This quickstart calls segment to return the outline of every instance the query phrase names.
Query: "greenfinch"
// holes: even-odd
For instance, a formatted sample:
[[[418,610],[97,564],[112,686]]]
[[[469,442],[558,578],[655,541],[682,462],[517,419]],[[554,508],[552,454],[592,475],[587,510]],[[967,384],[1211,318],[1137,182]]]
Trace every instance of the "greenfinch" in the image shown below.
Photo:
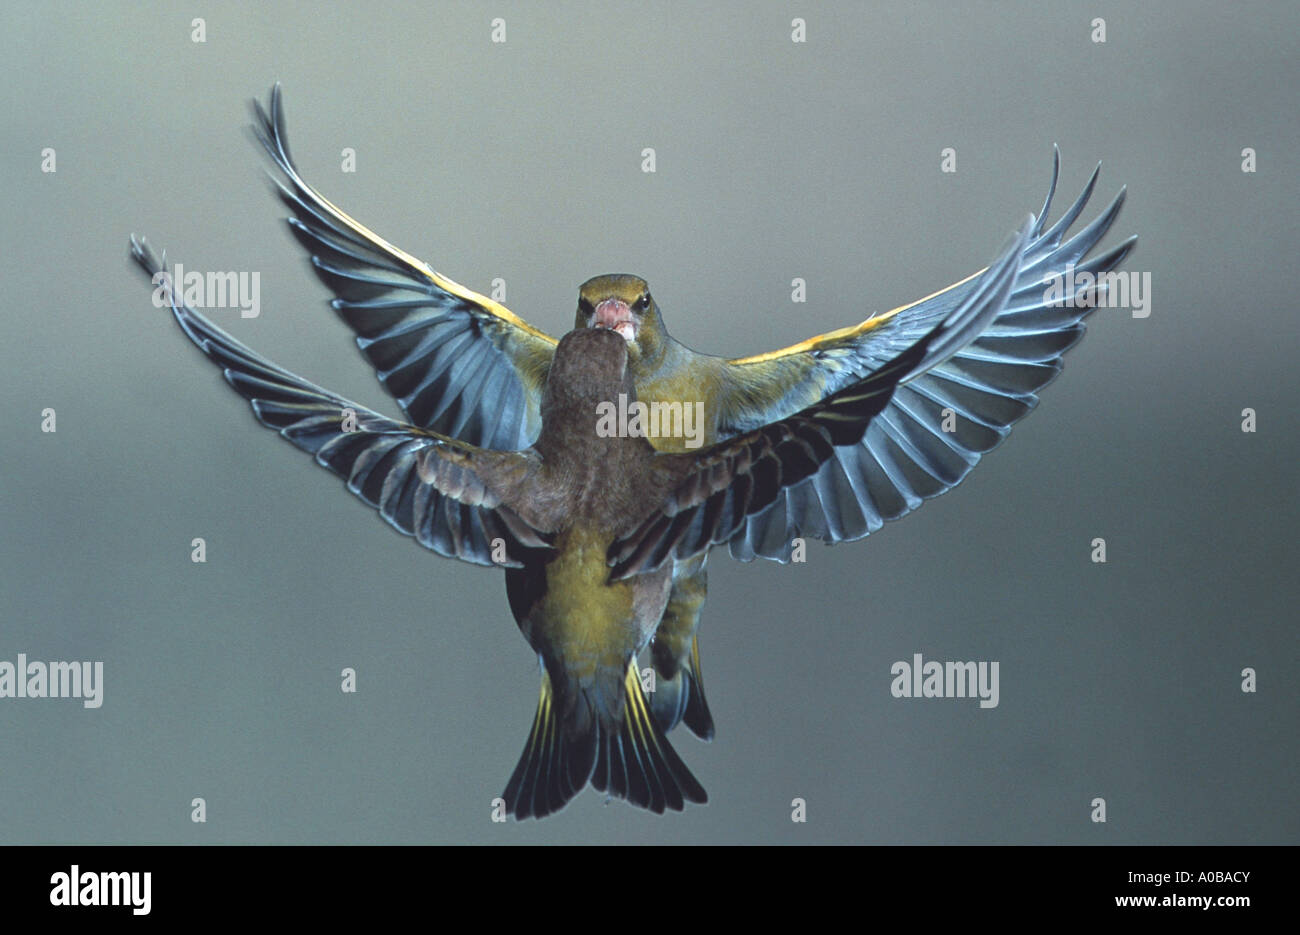
[[[537,440],[522,450],[488,450],[417,425],[398,422],[308,382],[234,339],[166,288],[166,300],[185,335],[222,371],[228,383],[250,402],[257,418],[333,472],[392,525],[440,554],[506,567],[507,596],[520,631],[538,656],[543,685],[533,729],[503,796],[508,812],[518,818],[543,817],[560,809],[587,785],[657,813],[707,801],[705,791],[672,748],[641,687],[635,660],[662,626],[675,568],[730,540],[788,490],[810,478],[842,448],[856,444],[899,389],[981,333],[1002,303],[977,298],[965,303],[880,367],[787,417],[693,451],[659,452],[640,430],[606,421],[612,407],[637,403],[630,343],[614,324],[576,328],[557,343],[543,387]],[[992,289],[1008,290],[1031,230],[1032,216],[987,279]],[[133,236],[132,256],[156,284],[167,285],[165,263]]]
[[[810,479],[785,490],[765,513],[749,517],[727,544],[734,558],[789,560],[791,540],[800,535],[835,542],[860,539],[956,485],[1037,404],[1038,392],[1061,370],[1063,353],[1079,339],[1092,306],[1046,299],[1045,281],[1072,269],[1097,277],[1124,261],[1136,237],[1087,259],[1114,221],[1124,201],[1124,189],[1097,218],[1072,237],[1065,237],[1092,195],[1098,172],[1055,224],[1046,224],[1060,169],[1056,152],[1048,194],[1007,289],[990,288],[990,267],[915,302],[775,351],[730,359],[694,351],[672,338],[645,280],[626,274],[597,276],[579,288],[575,326],[611,328],[628,343],[629,367],[639,400],[652,404],[692,398],[706,405],[701,444],[713,444],[791,414],[871,373],[971,299],[1001,302],[985,331],[902,388],[857,445],[840,449]],[[357,345],[412,423],[487,448],[522,448],[539,437],[541,397],[557,342],[494,300],[467,289],[390,243],[336,207],[304,179],[290,156],[279,84],[265,109],[255,101],[255,133],[276,165],[276,180],[294,234],[309,252],[313,269],[334,294],[332,305],[356,334]],[[667,731],[680,722],[707,741],[715,727],[704,695],[697,632],[707,589],[706,554],[674,564],[672,590],[650,651],[657,678],[651,703],[657,720]],[[684,450],[680,435],[649,439],[660,451]]]

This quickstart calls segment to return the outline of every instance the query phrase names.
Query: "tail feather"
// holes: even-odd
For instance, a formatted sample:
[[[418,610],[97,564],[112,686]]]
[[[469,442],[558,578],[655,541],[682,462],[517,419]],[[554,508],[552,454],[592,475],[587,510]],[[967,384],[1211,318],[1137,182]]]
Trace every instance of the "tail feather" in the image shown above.
[[[580,718],[561,719],[549,675],[543,672],[541,696],[530,737],[504,793],[508,813],[520,819],[550,815],[565,806],[589,781],[596,789],[661,815],[667,809],[682,811],[686,802],[706,803],[707,793],[674,751],[650,711],[632,659],[625,678],[621,720],[615,725],[589,711]]]
[[[610,768],[607,776],[598,768],[591,779],[598,790],[626,799],[633,804],[661,814],[666,808],[682,810],[686,801],[701,804],[707,802],[707,793],[675,752],[650,711],[633,661],[626,673],[624,714],[617,735],[608,739],[607,745],[611,762],[616,749],[619,760],[627,769]]]
[[[712,740],[715,732],[714,723],[707,702],[703,687],[701,667],[698,648],[698,639],[693,639],[691,669],[683,674],[684,689],[687,697],[684,713],[682,719],[689,729],[700,739],[706,741]]]
[[[712,741],[715,731],[714,724],[704,691],[698,645],[698,636],[693,636],[689,661],[677,661],[675,674],[666,678],[656,669],[657,676],[655,689],[650,704],[658,724],[665,733],[669,732],[680,723],[685,723],[689,730],[702,740]]]
[[[591,732],[572,738],[566,737],[562,725],[556,716],[553,692],[549,675],[543,670],[539,704],[528,742],[503,795],[509,813],[520,819],[531,817],[542,818],[559,810],[585,786],[593,769],[596,749]]]
[[[674,802],[669,790],[676,790],[673,783],[660,781],[656,764],[652,759],[650,745],[641,724],[633,718],[624,718],[617,740],[634,768],[629,770],[629,782],[626,797],[629,801],[642,805],[657,813],[661,813]],[[678,792],[675,810],[682,810],[683,804]],[[627,702],[629,706],[633,703],[630,697]]]
[[[669,601],[650,646],[650,657],[656,676],[655,687],[649,701],[657,723],[668,734],[682,721],[701,740],[710,741],[714,734],[714,724],[703,689],[700,661],[698,632],[701,614],[707,595],[706,552],[688,561],[675,565]]]

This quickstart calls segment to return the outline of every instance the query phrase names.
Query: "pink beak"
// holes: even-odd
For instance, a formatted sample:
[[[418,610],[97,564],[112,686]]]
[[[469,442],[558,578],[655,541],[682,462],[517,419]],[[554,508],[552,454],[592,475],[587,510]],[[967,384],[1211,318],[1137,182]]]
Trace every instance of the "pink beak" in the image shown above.
[[[592,326],[606,328],[616,331],[629,343],[633,342],[636,338],[636,324],[628,304],[620,300],[611,298],[600,302],[595,308],[592,318]]]

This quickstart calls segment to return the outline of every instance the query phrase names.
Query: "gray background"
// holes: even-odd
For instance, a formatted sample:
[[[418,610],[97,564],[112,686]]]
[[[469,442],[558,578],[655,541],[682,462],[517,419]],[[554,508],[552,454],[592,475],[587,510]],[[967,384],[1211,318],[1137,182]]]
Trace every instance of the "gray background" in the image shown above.
[[[106,702],[0,700],[0,842],[1297,842],[1295,428],[1298,8],[1293,4],[1145,3],[561,5],[496,3],[434,6],[8,5],[0,15],[5,70],[3,419],[0,658],[103,659]],[[598,272],[631,271],[648,278],[676,337],[728,357],[771,349],[925,295],[981,267],[1046,190],[1054,141],[1064,159],[1057,214],[1105,159],[1089,220],[1124,182],[1131,198],[1106,243],[1142,236],[1127,268],[1153,274],[1152,316],[1102,309],[1038,409],[958,489],[862,542],[811,552],[805,566],[741,565],[716,553],[702,639],[705,679],[719,734],[709,746],[678,730],[673,743],[712,795],[709,806],[660,818],[586,791],[556,818],[494,825],[489,810],[520,754],[536,705],[536,665],[509,615],[500,573],[442,560],[393,532],[330,475],[262,428],[150,297],[126,252],[128,233],[141,232],[190,268],[260,271],[263,313],[254,321],[218,309],[217,321],[283,365],[358,401],[395,414],[285,229],[246,134],[246,101],[283,80],[294,152],[309,180],[374,230],[474,289],[504,277],[510,308],[557,336],[571,326],[577,284]],[[889,665],[920,651],[929,659],[999,660],[1002,704],[891,699]],[[1109,564],[1088,561],[1092,537],[1108,539]],[[807,17],[809,42],[790,42],[790,17]],[[789,303],[792,277],[808,279],[808,304]],[[359,693],[339,692],[342,667],[359,670]],[[189,562],[192,537],[207,538],[209,563]],[[1239,691],[1244,666],[1259,669],[1259,693]],[[958,173],[940,174],[939,150],[957,149]],[[489,42],[491,17],[507,19],[508,43]],[[188,821],[193,796],[208,800],[207,824]],[[191,17],[207,18],[207,44],[190,42]],[[1108,800],[1107,824],[1088,820],[1093,796]],[[41,148],[57,149],[57,174],[39,172]],[[57,434],[38,431],[43,407],[57,409]],[[640,172],[642,147],[657,149],[658,173]],[[1259,173],[1239,171],[1245,146],[1258,150]],[[1258,434],[1239,431],[1245,406],[1258,410]],[[343,147],[358,150],[358,172],[338,170]],[[808,800],[808,823],[790,822],[793,797]],[[1108,42],[1089,41],[1092,17],[1106,18]]]

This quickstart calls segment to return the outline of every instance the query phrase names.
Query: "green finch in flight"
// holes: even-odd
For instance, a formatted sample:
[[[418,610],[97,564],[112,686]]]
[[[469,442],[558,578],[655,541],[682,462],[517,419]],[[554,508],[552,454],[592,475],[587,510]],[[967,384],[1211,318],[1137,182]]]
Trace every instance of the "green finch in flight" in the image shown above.
[[[503,795],[509,812],[519,818],[542,817],[561,808],[586,785],[659,813],[706,800],[705,791],[671,747],[642,690],[635,661],[662,624],[675,566],[732,539],[752,517],[763,513],[785,492],[809,479],[843,447],[857,444],[900,387],[967,344],[986,327],[1001,303],[977,300],[964,303],[880,367],[789,416],[693,452],[660,452],[637,432],[610,431],[599,413],[637,400],[630,343],[613,328],[577,328],[559,341],[549,362],[539,409],[541,424],[535,443],[521,450],[485,449],[417,425],[395,421],[308,382],[243,345],[178,298],[165,267],[145,244],[132,237],[132,255],[163,291],[180,328],[250,403],[259,421],[311,455],[398,529],[439,552],[479,564],[505,565],[510,609],[541,666],[541,696],[530,738]],[[1003,254],[1012,274],[1029,236],[1033,217]],[[990,278],[1005,293],[1013,277],[1005,272]]]
[[[1080,284],[1115,268],[1133,247],[1136,237],[1088,259],[1121,210],[1124,190],[1084,229],[1066,238],[1094,189],[1097,171],[1060,219],[1045,225],[1060,170],[1056,153],[1048,195],[1019,257],[1000,256],[993,265],[923,299],[775,351],[734,359],[699,353],[672,338],[646,282],[633,275],[605,275],[588,280],[579,290],[575,326],[611,328],[625,339],[635,391],[643,403],[702,400],[704,417],[699,443],[713,444],[792,414],[870,374],[968,302],[998,303],[984,331],[901,388],[856,445],[841,448],[804,483],[784,489],[767,511],[748,517],[726,544],[735,558],[789,560],[791,539],[800,536],[835,542],[857,540],[955,486],[1038,402],[1038,392],[1061,370],[1063,353],[1081,337],[1092,303],[1050,300],[1045,283],[1072,270]],[[289,152],[279,85],[274,86],[267,110],[255,103],[255,132],[276,165],[279,193],[292,212],[289,222],[318,275],[334,294],[332,305],[355,333],[358,346],[412,424],[488,448],[523,448],[538,438],[544,387],[557,342],[498,303],[447,278],[348,216],[303,179]],[[704,740],[715,731],[702,686],[697,631],[707,588],[704,553],[674,564],[669,600],[650,650],[658,681],[651,706],[665,731],[681,721]],[[657,450],[683,451],[683,436],[650,438]]]

